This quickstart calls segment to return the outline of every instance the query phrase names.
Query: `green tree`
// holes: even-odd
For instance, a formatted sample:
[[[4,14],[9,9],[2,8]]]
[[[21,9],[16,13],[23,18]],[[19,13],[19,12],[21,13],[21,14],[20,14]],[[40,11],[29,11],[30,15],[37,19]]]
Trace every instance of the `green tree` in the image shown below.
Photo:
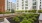
[[[16,12],[12,9],[11,8],[11,13],[15,13]]]

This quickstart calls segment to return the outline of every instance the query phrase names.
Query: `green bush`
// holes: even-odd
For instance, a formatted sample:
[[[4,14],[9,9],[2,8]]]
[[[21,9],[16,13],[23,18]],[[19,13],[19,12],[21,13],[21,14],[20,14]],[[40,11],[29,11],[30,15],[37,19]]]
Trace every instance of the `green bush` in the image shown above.
[[[17,23],[33,23],[37,22],[39,15],[40,14],[22,14],[21,16],[17,16],[12,18],[14,22],[15,21]]]
[[[0,14],[5,14],[5,12],[0,12]]]
[[[42,13],[42,10],[38,10],[38,13]]]
[[[28,10],[25,10],[25,12],[28,12]]]
[[[3,14],[1,11],[0,14]]]
[[[15,10],[13,9],[11,9],[11,13],[15,13]]]
[[[10,12],[3,12],[6,14],[12,13]]]
[[[18,12],[24,12],[24,10],[17,10],[19,11],[15,11]]]
[[[18,11],[15,12],[29,12],[36,13],[37,10],[20,10]]]
[[[22,23],[31,23],[33,22],[26,20],[21,21],[23,22],[19,22]]]
[[[28,12],[36,13],[36,10],[28,10]]]

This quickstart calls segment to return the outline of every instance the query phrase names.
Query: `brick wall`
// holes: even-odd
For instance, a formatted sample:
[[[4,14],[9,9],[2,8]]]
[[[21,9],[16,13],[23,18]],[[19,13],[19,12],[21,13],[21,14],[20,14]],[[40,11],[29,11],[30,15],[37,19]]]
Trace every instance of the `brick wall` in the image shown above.
[[[5,12],[5,0],[0,0],[0,12]]]

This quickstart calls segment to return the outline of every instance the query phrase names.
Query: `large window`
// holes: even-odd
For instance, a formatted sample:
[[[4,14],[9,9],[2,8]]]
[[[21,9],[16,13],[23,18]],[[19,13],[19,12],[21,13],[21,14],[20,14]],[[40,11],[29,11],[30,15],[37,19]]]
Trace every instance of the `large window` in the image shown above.
[[[34,7],[32,8],[36,10],[36,6],[32,6]]]
[[[21,8],[24,9],[24,7]]]
[[[29,7],[25,7],[26,11],[28,8]]]
[[[40,3],[41,5],[41,2]]]
[[[41,10],[41,6],[40,4],[40,8]]]
[[[17,10],[19,9],[18,7]]]
[[[42,0],[40,0],[40,1],[41,1]]]
[[[17,2],[17,7],[19,7],[19,4]]]
[[[21,0],[23,1],[25,0]]]
[[[36,2],[33,2],[33,5],[36,5]]]
[[[26,0],[25,3],[28,3],[28,0]]]
[[[16,1],[19,2],[19,0]]]
[[[28,4],[24,4],[27,6],[28,6]]]
[[[35,1],[37,0],[32,0]]]

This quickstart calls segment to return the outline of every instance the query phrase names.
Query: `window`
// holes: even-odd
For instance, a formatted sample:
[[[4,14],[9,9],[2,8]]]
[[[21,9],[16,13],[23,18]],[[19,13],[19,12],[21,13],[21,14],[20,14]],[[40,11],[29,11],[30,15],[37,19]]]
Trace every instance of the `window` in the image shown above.
[[[40,8],[41,10],[41,6],[40,4]]]
[[[28,1],[24,1],[27,3],[28,3]]]
[[[41,6],[41,5],[40,4],[40,6]]]
[[[21,8],[24,9],[24,7]]]
[[[18,8],[17,9],[18,11]]]
[[[24,2],[22,2],[22,6],[24,6]]]
[[[25,0],[21,0],[23,1]]]
[[[24,4],[24,2],[21,3]]]
[[[28,9],[28,7],[25,7],[25,9]]]
[[[32,0],[35,1],[37,0]]]
[[[40,3],[41,5],[41,2]]]
[[[24,6],[24,4],[21,5]]]
[[[18,3],[17,2],[17,7],[19,7]]]
[[[25,3],[28,3],[28,0],[26,0]]]
[[[36,5],[36,2],[33,2],[33,5]]]
[[[33,6],[33,9],[36,9],[36,6]]]
[[[27,6],[28,6],[28,4],[24,4]]]
[[[19,2],[19,0],[16,1]]]
[[[40,1],[41,1],[42,0],[40,0]]]

